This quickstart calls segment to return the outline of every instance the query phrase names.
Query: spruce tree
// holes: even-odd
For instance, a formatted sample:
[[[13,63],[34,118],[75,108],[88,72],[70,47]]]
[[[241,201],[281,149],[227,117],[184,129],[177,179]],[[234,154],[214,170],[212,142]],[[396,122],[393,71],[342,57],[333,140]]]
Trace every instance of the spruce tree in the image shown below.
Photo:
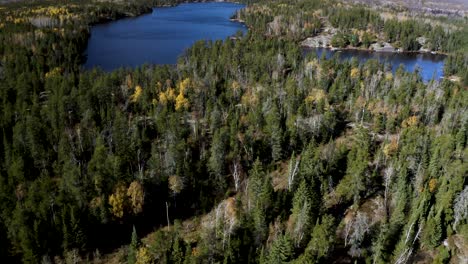
[[[127,261],[128,264],[135,264],[137,260],[138,241],[138,237],[136,231],[135,226],[133,226],[133,229],[131,237],[131,242],[129,248],[128,254]]]

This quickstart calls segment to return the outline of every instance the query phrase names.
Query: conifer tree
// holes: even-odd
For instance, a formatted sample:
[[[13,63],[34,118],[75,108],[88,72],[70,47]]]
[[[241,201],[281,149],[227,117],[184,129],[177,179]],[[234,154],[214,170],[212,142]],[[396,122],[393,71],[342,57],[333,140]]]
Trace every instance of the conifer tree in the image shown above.
[[[280,235],[274,240],[269,253],[268,258],[268,262],[274,264],[282,264],[288,262],[293,256],[293,247],[291,242],[288,236],[286,235]]]
[[[128,264],[135,264],[137,260],[138,244],[138,238],[135,227],[134,225],[133,228],[131,238],[131,243],[130,243],[128,252],[127,261]]]

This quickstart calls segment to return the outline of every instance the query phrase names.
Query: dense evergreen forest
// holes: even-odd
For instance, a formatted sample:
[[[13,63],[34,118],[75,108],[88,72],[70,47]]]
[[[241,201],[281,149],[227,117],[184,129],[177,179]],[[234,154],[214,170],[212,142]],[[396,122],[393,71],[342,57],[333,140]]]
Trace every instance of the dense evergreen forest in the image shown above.
[[[177,1],[145,1],[37,1],[0,5],[0,258],[2,263],[234,263],[461,263],[468,258],[468,185],[467,179],[468,137],[468,20],[414,20],[383,19],[376,10],[335,1],[303,0],[255,1],[233,16],[249,26],[249,32],[223,41],[198,42],[183,54],[176,65],[160,66],[147,65],[134,69],[121,69],[109,73],[98,70],[82,70],[83,55],[91,24],[151,12],[151,6],[176,5]],[[433,49],[447,54],[445,73],[459,78],[423,82],[417,72],[410,73],[401,68],[393,74],[391,68],[374,60],[361,64],[356,60],[342,62],[336,57],[328,59],[303,54],[299,40],[319,33],[329,24],[339,29],[338,45],[367,46],[382,38],[410,50],[419,45],[415,38],[425,37]]]

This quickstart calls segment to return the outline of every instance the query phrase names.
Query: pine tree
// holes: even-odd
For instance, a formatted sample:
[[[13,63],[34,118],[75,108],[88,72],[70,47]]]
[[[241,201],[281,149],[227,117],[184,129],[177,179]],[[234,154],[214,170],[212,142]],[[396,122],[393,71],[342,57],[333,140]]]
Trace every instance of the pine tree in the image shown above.
[[[308,233],[311,225],[312,218],[312,214],[311,209],[312,203],[306,182],[303,180],[294,194],[292,212],[290,220],[291,222],[291,233],[295,243],[295,247],[299,247]]]
[[[173,263],[180,264],[182,264],[184,259],[184,253],[182,248],[181,247],[180,242],[178,237],[176,237],[173,244],[172,249],[172,256],[171,258]]]
[[[135,227],[134,225],[131,237],[131,242],[129,248],[128,254],[127,261],[128,264],[135,264],[137,260],[138,242],[138,238]]]
[[[267,235],[268,227],[266,219],[267,213],[267,209],[270,205],[271,201],[271,197],[273,192],[271,183],[271,179],[267,176],[263,169],[261,162],[257,159],[254,163],[252,168],[249,173],[250,176],[248,184],[248,203],[247,205],[250,210],[250,215],[253,222],[255,233],[255,242],[259,245],[265,240]]]
[[[342,196],[348,200],[353,200],[355,204],[359,203],[361,196],[361,192],[365,190],[367,183],[369,180],[368,172],[369,154],[369,145],[370,141],[367,129],[361,128],[357,132],[356,140],[351,150],[348,155],[348,159],[347,168],[346,174],[344,178],[337,187],[337,193]]]
[[[208,160],[208,168],[210,172],[213,176],[213,185],[217,190],[222,191],[226,188],[227,182],[224,174],[225,172],[225,166],[224,164],[226,152],[226,134],[224,128],[216,131],[213,137],[212,143],[210,151],[210,156]]]
[[[318,220],[317,223],[313,228],[311,238],[305,252],[310,252],[317,256],[318,259],[325,257],[333,250],[333,246],[335,239],[335,231],[334,220],[333,216],[329,215],[323,215],[320,224]]]
[[[252,168],[249,173],[250,177],[249,178],[248,191],[249,189],[249,195],[248,208],[254,208],[258,207],[264,210],[268,207],[271,201],[271,195],[273,191],[272,189],[271,180],[266,174],[263,169],[263,166],[258,158],[254,163]]]
[[[426,224],[425,223],[423,234],[421,240],[422,238],[422,243],[426,246],[432,249],[438,246],[442,237],[442,229],[440,220],[440,216],[439,214],[435,215],[433,210],[432,209],[428,216]]]
[[[282,264],[289,261],[292,258],[293,254],[293,247],[291,242],[288,236],[286,235],[279,235],[273,242],[272,246],[271,246],[268,258],[269,263],[274,264]]]
[[[282,155],[283,131],[281,124],[280,114],[276,105],[277,104],[273,104],[273,106],[270,110],[266,117],[267,128],[270,138],[271,153],[273,161],[277,161],[281,159]]]

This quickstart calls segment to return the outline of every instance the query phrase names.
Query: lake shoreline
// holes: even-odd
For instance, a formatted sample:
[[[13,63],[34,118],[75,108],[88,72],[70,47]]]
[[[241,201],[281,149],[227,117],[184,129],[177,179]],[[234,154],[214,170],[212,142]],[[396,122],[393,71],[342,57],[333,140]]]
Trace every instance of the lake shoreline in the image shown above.
[[[400,51],[394,50],[396,51],[381,50],[377,50],[365,48],[353,47],[339,48],[331,47],[315,46],[301,45],[302,48],[313,49],[327,49],[333,51],[347,51],[345,50],[354,51],[363,51],[371,53],[384,53],[405,54],[418,54],[433,55],[448,56],[448,54],[443,52],[420,51]]]
[[[149,7],[143,7],[142,12],[136,13],[117,13],[115,18],[110,17],[106,17],[100,18],[96,21],[88,24],[88,27],[113,22],[122,19],[131,18],[135,18],[144,15],[152,13],[155,8],[167,8],[176,7],[182,4],[197,3],[227,3],[242,4],[241,2],[235,1],[213,1],[209,0],[211,1],[187,1],[175,4],[168,4],[156,5]],[[247,25],[242,21],[238,21],[234,19],[230,19],[230,20],[244,24],[247,28]]]
[[[103,17],[98,19],[97,21],[89,23],[88,26],[89,27],[90,27],[98,25],[105,24],[119,20],[129,18],[134,18],[143,15],[151,13],[154,7],[145,7],[138,13],[129,13],[131,12],[123,13],[118,13],[117,12],[116,17]]]
[[[136,12],[145,8],[132,10],[133,12],[120,15],[121,19],[119,23],[115,13],[90,27],[88,43],[83,53],[84,58],[83,68],[86,70],[98,67],[105,71],[110,72],[121,67],[136,67],[143,64],[176,65],[180,56],[197,41],[204,40],[214,40],[237,39],[239,30],[245,34],[249,29],[245,24],[231,18],[237,18],[236,11],[245,7],[245,5],[233,2],[211,2],[182,3],[170,6],[156,6],[145,10],[146,12]],[[119,59],[114,55],[119,53]],[[138,52],[133,50],[137,46]]]
[[[236,18],[232,18],[228,19],[232,22],[235,22],[243,25],[249,30],[253,29],[252,28],[246,24],[244,20]]]
[[[369,48],[357,47],[348,46],[343,48],[335,47],[328,44],[323,45],[317,44],[307,44],[308,41],[314,43],[313,39],[319,37],[324,37],[321,35],[317,35],[319,36],[305,38],[300,42],[300,46],[304,48],[311,48],[309,49],[317,48],[321,48],[328,49],[332,51],[362,51],[380,53],[406,54],[426,54],[435,55],[448,56],[449,54],[444,52],[434,51],[417,50],[417,51],[400,50],[394,47],[389,43],[385,43],[385,46],[379,49],[370,48],[374,45],[375,47],[379,43],[372,43]]]
[[[445,56],[438,54],[405,53],[379,52],[373,52],[368,50],[350,49],[332,49],[324,47],[313,48],[307,47],[302,47],[304,56],[309,53],[314,54],[319,60],[323,55],[327,59],[333,58],[336,54],[341,62],[342,61],[349,60],[355,57],[359,63],[364,63],[372,58],[378,60],[380,64],[390,63],[393,73],[398,69],[400,65],[404,65],[406,72],[414,72],[415,69],[419,68],[419,73],[425,83],[432,79],[439,80],[445,76],[443,71]]]

